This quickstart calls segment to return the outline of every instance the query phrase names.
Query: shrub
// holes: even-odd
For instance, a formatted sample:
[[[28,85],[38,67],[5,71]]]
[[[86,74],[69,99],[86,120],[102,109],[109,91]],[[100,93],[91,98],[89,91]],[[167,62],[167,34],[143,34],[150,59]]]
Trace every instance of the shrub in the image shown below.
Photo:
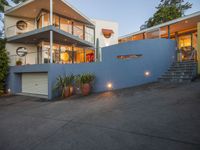
[[[5,42],[7,42],[3,39],[0,39],[0,69],[1,67],[0,72],[0,95],[2,95],[4,93],[5,89],[5,84],[6,78],[8,74],[8,69],[9,65],[8,67],[9,60],[7,52],[5,48]]]

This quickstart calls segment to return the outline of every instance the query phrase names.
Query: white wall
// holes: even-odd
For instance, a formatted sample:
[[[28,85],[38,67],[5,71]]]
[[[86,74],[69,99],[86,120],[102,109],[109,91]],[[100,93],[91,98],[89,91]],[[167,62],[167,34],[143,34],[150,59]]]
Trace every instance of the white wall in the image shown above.
[[[5,15],[4,17],[5,33],[5,37],[9,37],[20,34],[26,32],[36,29],[35,20],[33,19],[29,19],[16,17],[8,16]],[[17,29],[16,24],[18,21],[22,21],[21,20],[25,21],[27,24],[27,29],[22,31],[22,30]]]
[[[93,21],[96,27],[95,28],[95,34],[96,40],[98,37],[99,41],[99,44],[100,48],[105,47],[116,44],[118,44],[118,23],[116,22],[107,21],[103,20],[98,20],[94,19],[91,21]],[[114,32],[110,38],[105,38],[102,32],[102,29],[106,29],[113,30],[113,32]]]
[[[7,43],[6,46],[6,50],[8,51],[10,60],[10,66],[14,66],[16,65],[16,61],[20,59],[22,60],[23,64],[36,64],[37,62],[37,47],[36,45],[26,44],[11,43]],[[20,47],[25,47],[27,49],[28,53],[25,57],[21,57],[17,56],[16,52],[17,48],[19,48]]]

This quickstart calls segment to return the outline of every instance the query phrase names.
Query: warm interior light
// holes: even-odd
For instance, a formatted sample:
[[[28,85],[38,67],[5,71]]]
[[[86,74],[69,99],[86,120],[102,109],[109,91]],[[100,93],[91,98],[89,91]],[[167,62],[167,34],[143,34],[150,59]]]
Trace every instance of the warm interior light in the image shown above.
[[[107,83],[107,87],[108,89],[112,89],[113,86],[112,83],[108,82],[110,83]]]
[[[145,71],[144,75],[147,77],[149,77],[151,73],[149,71]]]

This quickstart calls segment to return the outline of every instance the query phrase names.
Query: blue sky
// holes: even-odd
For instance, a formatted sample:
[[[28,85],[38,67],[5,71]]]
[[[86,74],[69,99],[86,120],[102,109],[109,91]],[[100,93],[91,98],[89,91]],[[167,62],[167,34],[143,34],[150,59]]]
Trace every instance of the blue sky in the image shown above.
[[[67,1],[83,13],[90,18],[95,19],[101,19],[106,20],[115,21],[119,23],[119,34],[120,36],[134,32],[139,30],[140,26],[150,17],[152,16],[155,11],[155,7],[159,4],[160,0],[65,0]],[[192,9],[188,10],[185,14],[190,14],[197,11],[200,11],[200,0],[186,0],[184,1],[188,1],[193,4],[193,5]]]
[[[65,0],[67,1],[90,18],[108,20],[115,21],[119,23],[119,36],[124,35],[133,32],[138,31],[140,26],[141,25],[150,17],[152,16],[155,11],[155,7],[159,4],[160,0]],[[187,11],[186,14],[189,14],[198,11],[200,11],[200,0],[186,0],[193,4],[193,8]]]

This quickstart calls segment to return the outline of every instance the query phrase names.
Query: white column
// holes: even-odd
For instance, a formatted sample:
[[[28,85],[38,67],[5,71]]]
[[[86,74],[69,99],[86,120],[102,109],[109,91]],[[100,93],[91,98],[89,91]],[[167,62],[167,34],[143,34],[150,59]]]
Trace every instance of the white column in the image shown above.
[[[50,63],[53,63],[53,53],[52,55],[53,51],[53,31],[50,31]],[[50,0],[50,24],[52,27],[53,23],[53,0]]]

